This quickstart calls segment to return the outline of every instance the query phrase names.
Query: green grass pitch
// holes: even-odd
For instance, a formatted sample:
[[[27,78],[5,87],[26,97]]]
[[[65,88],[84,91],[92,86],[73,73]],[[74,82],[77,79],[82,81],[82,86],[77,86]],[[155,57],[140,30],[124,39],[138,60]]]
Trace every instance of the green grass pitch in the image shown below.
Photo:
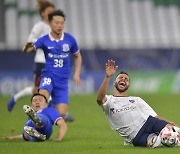
[[[49,140],[44,142],[26,142],[22,140],[7,140],[3,139],[3,136],[10,135],[16,135],[21,133],[25,122],[27,118],[25,114],[22,109],[23,104],[29,104],[30,97],[25,98],[19,101],[14,108],[12,112],[9,113],[7,110],[7,103],[11,97],[0,96],[0,154],[36,154],[91,154],[137,154],[152,154],[150,153],[159,154],[169,154],[180,153],[180,148],[161,148],[153,149],[137,147],[129,146],[124,146],[121,138],[116,132],[112,131],[107,122],[103,112],[101,108],[96,104],[96,97],[95,93],[90,95],[74,95],[70,96],[70,104],[69,113],[75,117],[75,121],[71,123],[67,123],[68,125],[68,131],[62,142],[55,142],[51,140],[56,136],[57,132],[57,128],[55,125],[53,134]],[[148,102],[151,107],[161,116],[165,118],[175,122],[180,125],[180,94],[146,94],[138,95]]]

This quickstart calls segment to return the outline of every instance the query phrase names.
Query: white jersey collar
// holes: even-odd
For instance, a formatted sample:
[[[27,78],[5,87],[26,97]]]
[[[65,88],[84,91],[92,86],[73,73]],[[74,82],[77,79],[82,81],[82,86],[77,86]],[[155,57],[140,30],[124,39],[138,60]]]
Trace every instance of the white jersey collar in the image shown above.
[[[62,35],[60,39],[58,40],[54,38],[51,34],[52,33],[49,33],[49,37],[51,41],[56,41],[57,42],[64,39],[64,32],[62,32]]]

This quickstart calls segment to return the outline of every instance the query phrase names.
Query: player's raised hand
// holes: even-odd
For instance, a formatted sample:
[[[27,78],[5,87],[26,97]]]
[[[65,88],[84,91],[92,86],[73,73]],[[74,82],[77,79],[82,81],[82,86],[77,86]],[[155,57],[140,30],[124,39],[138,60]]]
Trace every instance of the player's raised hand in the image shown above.
[[[112,60],[108,60],[106,64],[105,65],[106,77],[110,77],[115,73],[118,68],[118,67],[119,66],[115,65],[115,61]]]

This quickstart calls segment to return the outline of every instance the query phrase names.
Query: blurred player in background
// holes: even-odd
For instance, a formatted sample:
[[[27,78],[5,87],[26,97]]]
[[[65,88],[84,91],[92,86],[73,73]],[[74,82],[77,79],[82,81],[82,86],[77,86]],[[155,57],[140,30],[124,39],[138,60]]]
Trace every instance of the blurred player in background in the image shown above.
[[[74,78],[73,78],[76,85],[80,85],[81,84],[80,75],[81,65],[82,61],[80,51],[78,47],[77,43],[74,37],[68,33],[64,32],[63,33],[65,18],[65,16],[62,10],[57,10],[49,14],[49,22],[51,29],[51,30],[50,34],[44,36],[38,39],[35,43],[31,42],[27,43],[27,44],[23,50],[23,52],[32,52],[39,48],[42,48],[44,52],[46,60],[45,67],[42,72],[42,77],[41,82],[39,88],[39,93],[44,95],[48,100],[51,94],[52,98],[51,105],[55,106],[55,107],[64,118],[68,110],[69,99],[68,88],[68,81],[70,73],[70,59],[71,55],[73,55],[75,59],[75,67]]]
[[[41,78],[41,72],[44,67],[45,61],[44,53],[42,49],[41,50],[40,48],[36,50],[36,52],[34,60],[34,87],[27,87],[16,94],[12,97],[8,104],[8,111],[11,112],[14,106],[18,100],[24,97],[32,95],[38,92],[38,90]],[[42,20],[38,22],[34,25],[28,38],[27,43],[30,42],[35,42],[35,40],[42,36],[46,35],[46,34],[50,33],[51,29],[49,25],[48,16],[48,14],[54,11],[54,5],[50,2],[46,0],[37,0],[37,4],[36,7],[39,12],[40,16],[41,16]],[[74,119],[75,118],[67,114],[65,117],[65,121],[73,121]]]
[[[42,49],[37,49],[34,60],[34,83],[34,87],[27,87],[16,94],[15,94],[9,102],[8,105],[8,111],[10,111],[11,112],[16,102],[23,97],[33,95],[33,94],[38,92],[38,89],[41,77],[40,78],[41,71],[44,67],[45,61],[44,53],[43,53]],[[50,33],[50,29],[48,19],[48,14],[52,12],[54,9],[54,5],[48,1],[44,0],[38,0],[37,2],[37,6],[36,6],[42,19],[42,20],[38,22],[34,25],[28,38],[27,42],[33,42],[40,37],[45,35],[46,34]]]
[[[106,73],[103,81],[99,89],[97,96],[97,103],[102,107],[106,117],[112,129],[116,131],[119,135],[123,137],[125,145],[132,144],[135,146],[151,147],[155,148],[156,147],[162,146],[161,141],[160,133],[163,128],[167,127],[168,130],[172,128],[179,134],[180,132],[180,128],[174,125],[174,123],[167,120],[157,115],[155,111],[143,100],[139,97],[128,96],[127,91],[130,84],[130,80],[129,75],[125,72],[120,72],[115,79],[114,84],[114,88],[113,95],[107,95],[108,85],[111,78],[116,72],[118,68],[113,60],[108,60],[105,66],[105,71]],[[180,146],[180,141],[177,135],[177,144],[175,141],[176,146]]]

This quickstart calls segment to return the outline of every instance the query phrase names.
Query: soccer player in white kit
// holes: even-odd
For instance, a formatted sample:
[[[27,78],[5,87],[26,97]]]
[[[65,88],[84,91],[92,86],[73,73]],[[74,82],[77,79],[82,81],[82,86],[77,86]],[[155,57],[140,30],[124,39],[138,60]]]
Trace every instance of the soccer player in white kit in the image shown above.
[[[106,74],[97,94],[97,103],[102,107],[106,117],[112,129],[116,131],[124,140],[125,145],[133,144],[135,146],[151,147],[155,147],[162,146],[161,139],[159,134],[164,127],[173,128],[175,127],[179,134],[180,130],[174,123],[167,120],[157,115],[157,113],[142,99],[140,97],[128,96],[127,91],[129,87],[130,82],[130,78],[126,72],[120,72],[115,79],[114,84],[114,88],[113,95],[106,95],[108,87],[109,82],[112,76],[114,75],[118,68],[113,60],[108,60],[105,66],[105,70]]]
[[[41,71],[44,67],[45,61],[45,57],[43,52],[42,49],[38,49],[36,52],[34,60],[34,87],[27,87],[23,89],[12,97],[8,104],[8,111],[11,112],[16,102],[20,99],[26,96],[30,96],[38,92],[38,88],[40,83],[41,77]],[[38,0],[37,3],[37,8],[42,19],[34,25],[32,29],[28,38],[27,42],[35,42],[38,38],[47,34],[50,33],[51,29],[49,25],[48,16],[48,14],[54,11],[54,5],[48,1],[42,0]]]

